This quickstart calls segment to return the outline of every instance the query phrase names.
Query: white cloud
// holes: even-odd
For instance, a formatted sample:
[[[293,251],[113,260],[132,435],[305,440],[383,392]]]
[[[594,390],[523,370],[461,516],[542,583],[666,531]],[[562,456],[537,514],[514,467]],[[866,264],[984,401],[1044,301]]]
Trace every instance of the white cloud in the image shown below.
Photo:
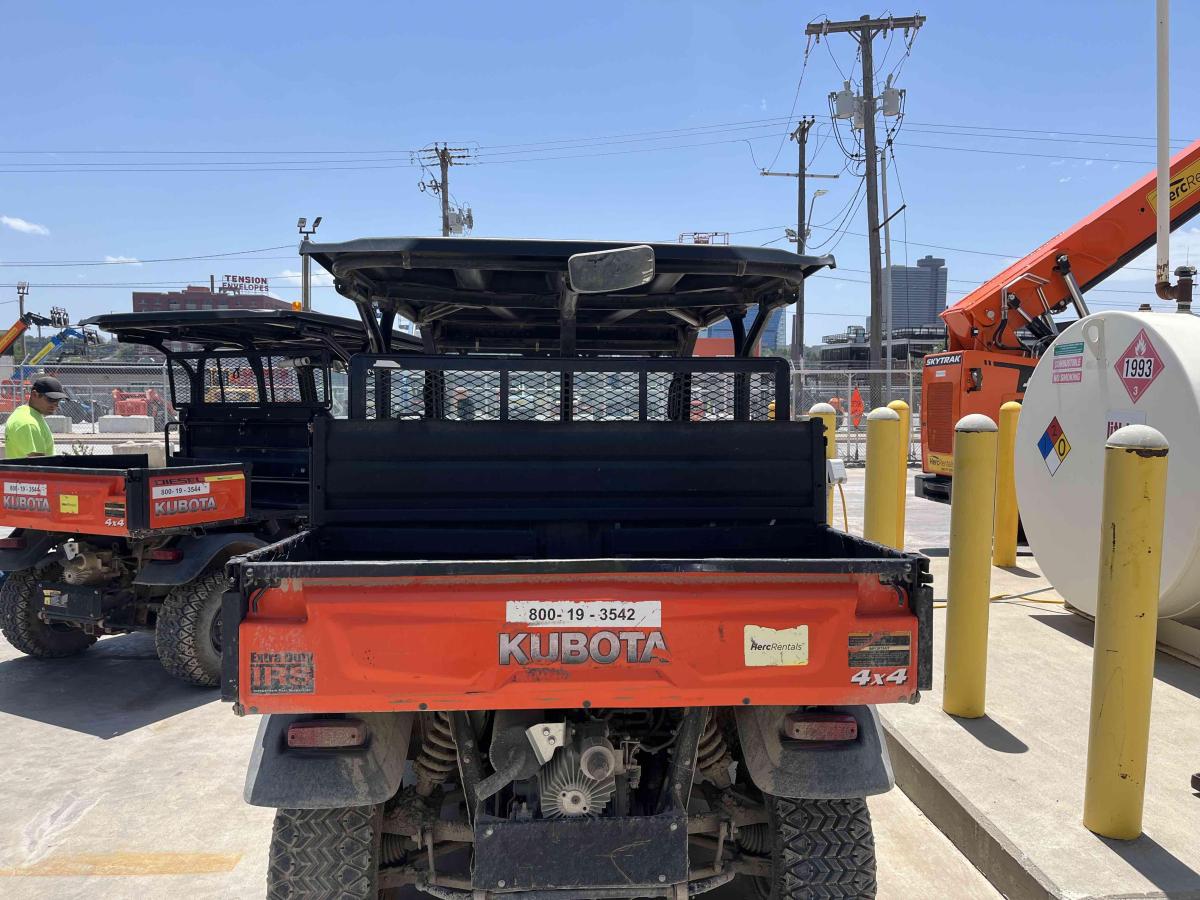
[[[18,217],[4,215],[0,215],[0,224],[10,229],[21,233],[42,236],[49,236],[50,232],[48,228],[42,225],[31,222]]]
[[[760,98],[760,110],[765,111],[767,110],[767,102],[764,98]]]
[[[1072,180],[1072,176],[1067,176],[1057,179],[1060,184],[1069,182]]]
[[[136,258],[120,255],[116,256],[110,255],[105,255],[105,262],[112,264],[124,264],[141,267],[143,263]]]
[[[1087,159],[1084,163],[1084,167],[1088,167],[1092,166],[1094,161],[1091,159]]]
[[[1017,171],[1021,171],[1025,170],[1028,166],[1024,163],[1020,163],[1016,168]]]
[[[321,285],[332,286],[333,282],[332,276],[328,272],[321,270],[314,266],[310,270],[310,277],[312,285]],[[286,269],[281,271],[274,277],[286,284],[292,286],[299,286],[301,283],[301,272],[294,270]]]
[[[1050,166],[1055,167],[1065,165],[1067,159],[1059,158],[1061,159],[1052,160],[1049,164]]]

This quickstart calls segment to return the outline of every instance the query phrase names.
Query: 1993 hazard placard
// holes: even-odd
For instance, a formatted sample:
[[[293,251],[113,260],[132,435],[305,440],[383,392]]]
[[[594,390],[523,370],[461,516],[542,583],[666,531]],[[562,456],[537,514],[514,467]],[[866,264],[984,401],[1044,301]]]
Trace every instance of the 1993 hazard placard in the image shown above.
[[[1137,403],[1161,373],[1163,368],[1163,361],[1143,327],[1117,360],[1115,366],[1116,373],[1133,403]]]

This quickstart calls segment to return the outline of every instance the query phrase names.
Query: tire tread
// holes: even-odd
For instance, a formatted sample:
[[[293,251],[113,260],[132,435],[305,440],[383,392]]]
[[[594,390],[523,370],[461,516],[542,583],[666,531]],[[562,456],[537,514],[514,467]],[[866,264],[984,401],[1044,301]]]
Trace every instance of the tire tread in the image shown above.
[[[187,583],[173,588],[166,597],[159,612],[155,634],[156,649],[161,662],[168,673],[188,683],[205,687],[217,686],[220,681],[219,659],[215,666],[203,660],[201,642],[210,640],[203,619],[215,593],[223,593],[227,582],[222,571],[211,571]]]
[[[770,798],[775,843],[773,857],[775,891],[771,895],[782,900],[869,900],[876,896],[877,886],[875,850],[870,815],[864,798],[822,800]]]
[[[268,866],[268,900],[299,900],[303,898],[329,898],[333,900],[376,900],[381,832],[382,805],[366,807],[351,807],[332,809],[278,809],[274,822]]]
[[[31,657],[42,659],[66,658],[83,652],[96,642],[96,637],[76,628],[66,631],[53,630],[36,618],[42,599],[41,585],[43,580],[53,581],[58,569],[54,564],[39,570],[31,568],[9,573],[0,589],[0,631],[14,648]]]

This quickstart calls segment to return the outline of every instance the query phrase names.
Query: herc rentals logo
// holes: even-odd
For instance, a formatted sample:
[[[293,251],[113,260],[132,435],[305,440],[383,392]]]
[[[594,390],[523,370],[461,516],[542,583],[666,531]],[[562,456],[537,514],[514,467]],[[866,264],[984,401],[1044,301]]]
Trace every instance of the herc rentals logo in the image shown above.
[[[1178,173],[1171,176],[1169,189],[1170,207],[1175,207],[1192,192],[1200,188],[1200,160]],[[1157,212],[1157,202],[1158,192],[1156,188],[1147,194],[1147,201],[1152,210]]]
[[[581,664],[587,662],[611,664],[624,657],[625,662],[633,664],[661,663],[670,661],[664,656],[655,656],[656,652],[667,653],[667,646],[661,630],[648,631],[601,631],[591,634],[583,632],[503,633],[499,634],[499,665],[525,665],[542,663]]]

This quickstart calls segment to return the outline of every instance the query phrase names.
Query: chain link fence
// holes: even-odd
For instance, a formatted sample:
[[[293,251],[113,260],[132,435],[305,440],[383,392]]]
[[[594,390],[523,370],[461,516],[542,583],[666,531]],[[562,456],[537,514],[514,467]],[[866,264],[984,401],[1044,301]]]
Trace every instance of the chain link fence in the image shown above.
[[[13,410],[26,402],[33,380],[42,375],[54,376],[62,383],[67,398],[60,403],[58,413],[61,419],[51,421],[58,441],[68,441],[70,435],[92,435],[101,433],[100,422],[104,416],[147,416],[153,420],[153,431],[160,435],[164,424],[174,418],[166,364],[69,362],[11,369],[0,381],[0,421],[4,421]]]
[[[908,456],[911,463],[920,461],[921,369],[893,369],[890,375],[884,370],[856,369],[806,369],[793,371],[793,407],[797,415],[805,413],[815,403],[830,403],[838,414],[838,437],[839,455],[850,464],[865,463],[866,416],[874,406],[884,406],[895,400],[904,400],[911,409],[912,425],[909,437]],[[856,406],[856,391],[863,409],[858,424],[854,424],[853,410]]]

